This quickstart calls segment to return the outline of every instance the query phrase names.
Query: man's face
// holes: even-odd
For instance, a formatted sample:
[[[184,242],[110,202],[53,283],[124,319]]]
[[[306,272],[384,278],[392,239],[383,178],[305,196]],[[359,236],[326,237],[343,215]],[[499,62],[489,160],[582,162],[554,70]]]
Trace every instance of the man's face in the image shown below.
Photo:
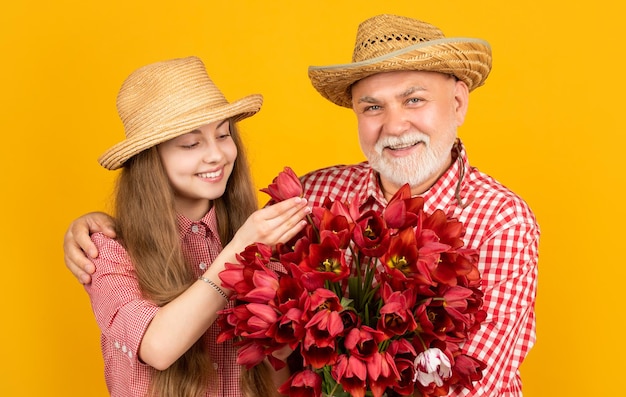
[[[451,163],[451,150],[456,138],[457,127],[463,123],[468,101],[468,89],[464,83],[456,80],[451,76],[434,72],[410,71],[399,71],[376,74],[360,80],[352,86],[353,109],[357,117],[360,143],[363,152],[374,169],[380,174],[382,186],[387,196],[391,195],[405,183],[409,183],[413,194],[423,193],[442,175]]]

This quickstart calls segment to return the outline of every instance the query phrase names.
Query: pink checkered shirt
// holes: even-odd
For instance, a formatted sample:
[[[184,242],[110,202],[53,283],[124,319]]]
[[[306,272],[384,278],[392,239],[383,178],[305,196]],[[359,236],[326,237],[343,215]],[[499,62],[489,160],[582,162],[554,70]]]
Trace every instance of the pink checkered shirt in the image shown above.
[[[465,242],[468,247],[479,249],[480,260],[478,266],[483,278],[484,306],[488,316],[482,327],[464,347],[465,351],[488,364],[483,379],[476,383],[473,390],[462,389],[450,391],[450,396],[522,396],[519,366],[535,342],[535,318],[534,305],[536,293],[539,228],[533,213],[522,199],[489,176],[470,166],[464,148],[459,140],[462,162],[465,173],[461,182],[460,196],[468,205],[464,208],[459,205],[455,197],[455,190],[462,171],[459,161],[455,162],[435,184],[422,195],[425,200],[424,210],[429,213],[439,208],[463,222],[466,228]],[[368,198],[373,209],[381,209],[387,202],[379,186],[377,175],[367,162],[354,165],[335,166],[312,172],[303,176],[304,196],[314,205],[320,205],[326,197],[346,202],[358,197],[363,204]]]
[[[99,234],[95,234],[91,237],[99,251],[99,256],[94,260],[96,271],[92,277],[92,282],[84,287],[90,295],[93,310],[101,332],[101,345],[105,369],[105,378],[111,397],[144,397],[150,383],[152,368],[138,360],[137,353],[143,336],[149,324],[160,308],[142,297],[133,266],[125,249],[116,241]],[[195,277],[200,276],[222,250],[222,246],[217,233],[217,225],[214,211],[212,209],[201,221],[193,222],[179,215],[180,240],[187,260],[192,266]],[[236,350],[231,343],[215,344],[216,338],[219,332],[218,325],[214,324],[204,335],[220,384],[217,396],[240,397],[239,378],[240,369],[236,362]]]

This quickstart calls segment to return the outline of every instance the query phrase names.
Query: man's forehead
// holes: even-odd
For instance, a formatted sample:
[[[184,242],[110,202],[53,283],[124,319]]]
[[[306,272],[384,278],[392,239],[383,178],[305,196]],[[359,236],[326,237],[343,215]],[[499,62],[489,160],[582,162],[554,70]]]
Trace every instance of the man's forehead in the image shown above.
[[[353,84],[351,90],[353,95],[363,95],[390,94],[396,96],[407,96],[422,91],[427,91],[440,83],[452,78],[451,76],[435,72],[413,71],[404,71],[400,72],[388,72],[375,74],[360,80]]]

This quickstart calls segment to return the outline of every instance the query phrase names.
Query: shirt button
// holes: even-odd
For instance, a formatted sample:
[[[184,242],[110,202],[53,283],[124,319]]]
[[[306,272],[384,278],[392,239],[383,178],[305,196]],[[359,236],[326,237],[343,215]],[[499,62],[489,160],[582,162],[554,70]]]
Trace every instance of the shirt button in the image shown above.
[[[127,352],[127,348],[126,345],[124,345],[122,346],[122,350],[125,354]]]
[[[114,344],[115,348],[118,349],[120,348],[120,343],[116,341]]]
[[[202,270],[206,270],[208,266],[207,265],[205,262],[201,262],[199,265],[199,268]]]
[[[213,366],[215,370],[217,370],[219,366],[217,363],[213,363]]]
[[[128,357],[132,359],[133,355],[132,351],[130,350],[128,350]]]
[[[199,229],[199,227],[198,226],[194,224],[193,226],[192,224],[192,229],[191,227],[193,233],[198,233]]]

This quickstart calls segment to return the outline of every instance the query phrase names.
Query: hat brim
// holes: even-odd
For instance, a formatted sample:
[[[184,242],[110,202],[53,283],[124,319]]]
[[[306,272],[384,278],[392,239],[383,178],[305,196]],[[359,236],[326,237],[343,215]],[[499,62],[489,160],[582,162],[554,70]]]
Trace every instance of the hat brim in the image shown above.
[[[470,91],[482,85],[490,72],[492,59],[490,45],[485,41],[480,39],[466,38],[445,38],[421,43],[398,50],[379,57],[357,62],[327,66],[310,66],[308,70],[309,77],[314,88],[324,97],[337,105],[352,108],[350,91],[352,84],[366,77],[376,74],[385,72],[413,70],[418,71],[431,71],[454,75],[467,84]]]
[[[105,169],[114,170],[120,168],[131,157],[151,147],[189,132],[200,126],[217,121],[231,118],[235,121],[240,121],[255,114],[260,110],[263,100],[262,95],[254,94],[220,107],[213,107],[209,109],[199,108],[193,110],[178,123],[160,126],[159,131],[143,131],[113,146],[99,157],[98,161]]]

